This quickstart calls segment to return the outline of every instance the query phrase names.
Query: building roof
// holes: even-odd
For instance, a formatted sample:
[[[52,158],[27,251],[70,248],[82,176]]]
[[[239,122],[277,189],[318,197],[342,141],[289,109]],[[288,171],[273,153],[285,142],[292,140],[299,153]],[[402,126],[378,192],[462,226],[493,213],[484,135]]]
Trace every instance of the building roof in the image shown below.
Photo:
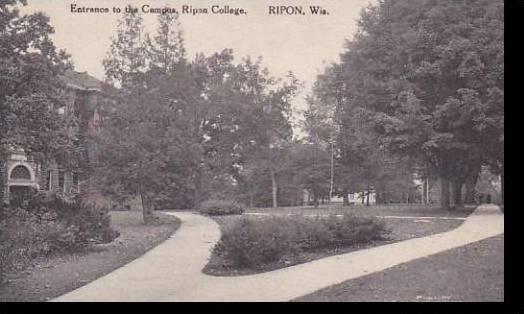
[[[85,90],[102,91],[103,82],[85,72],[80,72],[69,70],[64,74],[64,79],[67,87],[80,90]]]

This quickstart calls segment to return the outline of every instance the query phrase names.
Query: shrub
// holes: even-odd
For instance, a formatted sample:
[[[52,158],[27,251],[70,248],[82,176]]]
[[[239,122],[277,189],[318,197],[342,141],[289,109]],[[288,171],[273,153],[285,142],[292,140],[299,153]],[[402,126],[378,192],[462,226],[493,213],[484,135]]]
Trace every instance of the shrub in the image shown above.
[[[54,194],[38,193],[32,200],[28,202],[28,209],[33,213],[39,217],[55,220],[62,222],[68,226],[67,230],[58,241],[61,242],[60,248],[65,250],[78,248],[86,245],[90,243],[106,243],[111,241],[118,236],[117,232],[111,228],[109,212],[106,208],[99,208],[83,204],[78,197],[69,198],[61,194]]]
[[[282,220],[278,218],[270,218],[262,220],[253,220],[244,218],[234,225],[233,228],[225,232],[217,245],[216,250],[223,253],[236,265],[252,268],[271,262],[277,261],[287,253],[298,251],[298,246],[293,240],[296,234],[295,225],[288,221]]]
[[[223,255],[233,264],[238,267],[246,267],[254,269],[260,268],[269,263],[277,262],[287,256],[317,250],[321,248],[347,247],[352,245],[369,243],[370,241],[384,239],[388,232],[383,222],[376,219],[345,215],[341,218],[334,216],[323,218],[319,217],[312,219],[299,216],[291,217],[273,217],[262,219],[252,219],[244,218],[235,223],[231,228],[224,231],[221,239],[215,248],[215,253]]]
[[[340,218],[332,216],[330,216],[324,223],[333,236],[333,240],[330,244],[330,246],[345,246],[366,243],[370,242],[370,241],[383,239],[387,232],[385,225],[382,221],[372,217],[359,217],[347,214]]]
[[[59,195],[50,196],[38,194],[28,202],[16,208],[3,206],[0,211],[0,275],[6,271],[20,269],[26,266],[29,261],[38,256],[44,256],[57,252],[69,251],[79,249],[93,243],[108,243],[117,237],[118,233],[110,227],[110,217],[106,210],[86,207],[76,200],[69,200]]]
[[[230,215],[241,214],[244,212],[244,208],[240,204],[235,201],[227,200],[209,200],[202,202],[199,209],[200,213],[208,215]]]
[[[299,246],[304,250],[311,250],[328,247],[335,241],[333,234],[326,225],[325,219],[317,217],[313,219],[301,217],[300,218],[296,217],[295,224],[299,225],[298,232],[299,232],[298,236]]]

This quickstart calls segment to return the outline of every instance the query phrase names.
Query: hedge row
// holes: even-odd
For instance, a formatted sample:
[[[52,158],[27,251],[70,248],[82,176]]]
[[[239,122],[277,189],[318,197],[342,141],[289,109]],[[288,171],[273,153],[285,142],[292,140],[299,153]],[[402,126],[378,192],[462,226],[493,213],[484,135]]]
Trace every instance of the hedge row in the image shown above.
[[[368,243],[372,241],[385,239],[389,232],[382,221],[372,217],[358,217],[346,214],[342,218],[333,215],[326,218],[308,218],[300,216],[282,217],[273,217],[261,219],[242,218],[230,228],[225,230],[220,241],[215,247],[215,253],[220,254],[229,259],[231,263],[237,267],[244,267],[255,269],[261,268],[265,265],[281,260],[283,257],[325,248],[339,248]]]

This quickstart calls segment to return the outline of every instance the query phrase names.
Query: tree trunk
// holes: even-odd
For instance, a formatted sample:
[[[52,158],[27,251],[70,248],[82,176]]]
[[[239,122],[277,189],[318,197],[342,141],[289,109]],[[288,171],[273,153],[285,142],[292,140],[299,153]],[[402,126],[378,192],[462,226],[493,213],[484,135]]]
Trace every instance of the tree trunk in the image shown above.
[[[463,183],[458,181],[453,181],[452,184],[453,199],[455,208],[458,208],[463,207],[462,190]]]
[[[378,204],[384,204],[385,202],[385,198],[386,184],[383,182],[381,182],[376,184],[375,195],[375,203]]]
[[[502,161],[501,165],[500,169],[501,169],[500,173],[501,185],[501,204],[504,205],[504,164]],[[502,208],[503,210],[503,205]]]
[[[141,193],[142,208],[143,218],[143,222],[147,224],[152,222],[154,219],[153,209],[152,202],[151,198],[143,193]]]
[[[501,204],[504,205],[504,174],[502,171],[501,178]]]
[[[432,203],[431,194],[431,189],[429,181],[429,178],[426,178],[426,183],[427,189],[426,198],[428,205]]]
[[[473,179],[475,180],[471,179],[466,180],[465,185],[465,194],[464,203],[467,204],[474,204],[475,202],[475,190],[477,178]]]
[[[370,191],[368,188],[366,195],[366,206],[369,206],[370,204],[369,199],[370,201]]]
[[[428,205],[429,204],[429,200],[427,196],[428,196],[428,179],[426,175],[423,180],[422,187],[422,202],[424,205]]]
[[[475,202],[475,189],[479,176],[481,168],[480,169],[480,165],[478,168],[472,171],[470,175],[466,178],[465,185],[465,194],[464,203],[467,204],[474,204]]]
[[[349,195],[348,195],[349,193],[347,189],[346,189],[342,192],[344,193],[343,196],[343,206],[349,206]]]
[[[441,179],[441,205],[442,209],[446,210],[450,210],[450,184],[449,180],[442,178]]]
[[[270,169],[270,173],[272,185],[272,204],[273,208],[277,208],[278,206],[278,187],[275,174],[273,169],[271,167]]]
[[[194,196],[193,203],[193,207],[194,209],[198,209],[202,201],[202,171],[199,167],[196,173],[194,185],[195,185]]]

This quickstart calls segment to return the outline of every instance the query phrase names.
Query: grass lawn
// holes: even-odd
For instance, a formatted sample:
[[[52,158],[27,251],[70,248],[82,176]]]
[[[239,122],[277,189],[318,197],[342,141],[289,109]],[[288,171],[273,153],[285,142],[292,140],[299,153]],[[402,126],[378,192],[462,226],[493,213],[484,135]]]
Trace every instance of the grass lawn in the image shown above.
[[[234,268],[227,259],[217,254],[213,253],[209,262],[204,269],[204,273],[219,276],[230,276],[251,274],[269,271],[302,263],[333,255],[346,253],[357,250],[414,238],[426,236],[451,230],[461,225],[464,220],[459,218],[469,215],[473,208],[457,211],[455,217],[460,219],[437,219],[441,216],[450,217],[449,212],[439,213],[442,211],[436,210],[432,211],[432,215],[428,214],[429,209],[412,206],[407,207],[396,206],[392,207],[380,206],[369,206],[364,208],[342,208],[327,210],[307,208],[292,208],[253,210],[246,211],[250,213],[291,214],[303,215],[328,213],[339,214],[349,210],[357,215],[372,216],[397,216],[436,217],[434,218],[382,218],[390,231],[389,240],[373,242],[365,245],[331,249],[324,249],[309,253],[303,253],[297,256],[291,256],[276,263],[265,265],[261,270],[241,269]],[[212,217],[220,226],[224,230],[229,229],[240,217],[248,217],[248,219],[263,219],[267,216],[251,215],[217,216]]]
[[[504,234],[495,237],[410,262],[376,273],[351,280],[313,293],[299,298],[295,301],[324,302],[377,302],[381,301],[422,302],[451,302],[456,301],[479,302],[504,302]]]
[[[0,288],[0,302],[19,301],[46,301],[84,285],[132,261],[171,236],[180,227],[180,221],[172,216],[157,214],[158,219],[154,224],[146,225],[141,223],[142,216],[141,212],[132,211],[128,212],[111,212],[112,225],[121,235],[110,244],[97,245],[85,250],[78,252],[37,259],[33,261],[31,266],[22,272],[8,275],[7,280]]]
[[[463,208],[455,210],[443,210],[437,205],[430,205],[426,206],[419,204],[399,204],[377,205],[366,206],[359,204],[344,207],[338,203],[332,206],[322,205],[316,208],[312,206],[272,208],[254,208],[246,210],[246,213],[263,214],[305,214],[309,215],[326,214],[333,214],[352,213],[356,215],[379,216],[405,216],[428,217],[466,217],[477,207],[468,205]]]

